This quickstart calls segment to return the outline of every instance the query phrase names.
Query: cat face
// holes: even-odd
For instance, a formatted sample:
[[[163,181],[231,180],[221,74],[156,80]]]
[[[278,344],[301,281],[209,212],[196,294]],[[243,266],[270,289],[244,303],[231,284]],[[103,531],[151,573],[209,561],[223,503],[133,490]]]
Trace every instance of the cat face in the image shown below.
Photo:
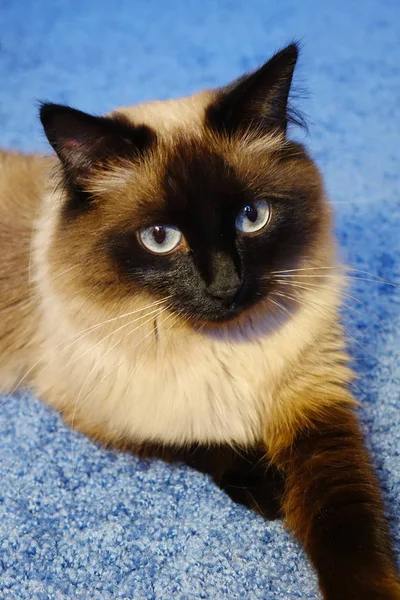
[[[42,106],[41,117],[46,133],[61,161],[64,196],[55,243],[56,251],[67,269],[72,262],[81,264],[81,285],[88,295],[106,298],[149,296],[155,300],[167,298],[169,306],[184,318],[205,322],[229,321],[269,298],[277,285],[275,271],[293,268],[312,257],[327,221],[319,174],[302,146],[286,139],[286,126],[289,119],[287,100],[297,53],[296,46],[289,46],[256,72],[223,89],[197,96],[198,101],[179,101],[161,116],[154,108],[119,110],[109,117],[93,117],[66,107],[47,105]]]

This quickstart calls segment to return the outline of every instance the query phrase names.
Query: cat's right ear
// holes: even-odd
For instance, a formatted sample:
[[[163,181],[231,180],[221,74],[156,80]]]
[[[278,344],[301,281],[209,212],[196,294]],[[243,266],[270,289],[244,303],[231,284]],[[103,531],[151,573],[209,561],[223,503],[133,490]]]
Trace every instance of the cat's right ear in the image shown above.
[[[240,78],[229,85],[216,91],[214,99],[207,110],[206,115],[209,126],[216,131],[229,135],[234,135],[239,132],[247,132],[252,129],[261,134],[267,132],[277,131],[285,134],[288,122],[304,125],[301,118],[290,110],[288,103],[289,96],[294,70],[298,59],[299,47],[298,43],[293,43],[276,54],[267,62],[257,70]]]
[[[146,126],[135,126],[122,117],[102,117],[94,116],[67,106],[46,103],[41,106],[40,117],[47,139],[57,154],[68,176],[73,180],[77,180],[87,177],[93,168],[105,168],[121,159],[135,159],[154,141],[155,133]]]

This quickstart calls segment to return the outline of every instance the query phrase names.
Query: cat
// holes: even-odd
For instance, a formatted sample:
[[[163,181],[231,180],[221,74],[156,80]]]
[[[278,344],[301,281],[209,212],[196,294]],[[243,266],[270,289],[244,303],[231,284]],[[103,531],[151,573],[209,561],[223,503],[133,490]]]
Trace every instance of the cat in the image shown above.
[[[379,489],[355,414],[355,402],[350,390],[353,377],[339,314],[345,274],[336,257],[331,211],[319,171],[303,145],[288,138],[288,125],[302,121],[290,107],[289,96],[299,48],[294,42],[273,56],[263,67],[220,89],[203,91],[190,97],[118,109],[101,118],[64,106],[43,103],[40,115],[44,131],[56,154],[48,157],[0,153],[0,219],[1,259],[0,380],[3,393],[27,386],[57,410],[72,427],[106,444],[169,460],[181,460],[207,473],[234,499],[270,518],[281,517],[303,546],[317,572],[324,600],[400,600],[400,585]]]

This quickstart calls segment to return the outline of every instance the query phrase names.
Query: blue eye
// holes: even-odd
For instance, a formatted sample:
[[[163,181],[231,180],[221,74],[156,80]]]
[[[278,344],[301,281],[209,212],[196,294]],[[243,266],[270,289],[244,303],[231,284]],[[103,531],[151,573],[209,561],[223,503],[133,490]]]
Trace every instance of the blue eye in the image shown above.
[[[264,200],[256,200],[242,208],[238,214],[235,223],[237,230],[243,233],[254,233],[261,230],[269,221],[271,212],[269,203]]]
[[[158,225],[144,228],[139,231],[139,237],[144,247],[154,253],[161,254],[167,253],[172,251],[179,246],[182,239],[182,234],[180,230],[173,226]]]

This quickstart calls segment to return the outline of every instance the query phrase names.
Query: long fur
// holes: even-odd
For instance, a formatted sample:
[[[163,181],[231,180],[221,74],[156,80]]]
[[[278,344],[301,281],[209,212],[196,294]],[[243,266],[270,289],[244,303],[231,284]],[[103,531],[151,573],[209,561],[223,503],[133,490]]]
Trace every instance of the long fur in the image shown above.
[[[0,300],[0,381],[3,393],[27,386],[61,413],[73,427],[105,443],[146,452],[155,447],[176,452],[217,452],[219,459],[201,465],[232,493],[232,476],[244,479],[242,501],[254,507],[247,494],[249,478],[263,456],[286,480],[280,509],[289,527],[302,542],[318,572],[325,599],[400,599],[400,592],[378,489],[353,412],[355,403],[348,389],[353,378],[338,315],[345,278],[336,259],[330,212],[317,169],[299,145],[288,143],[282,130],[243,129],[238,135],[215,133],[205,126],[207,108],[215,97],[214,92],[204,92],[190,98],[119,109],[109,117],[150,127],[157,136],[157,147],[136,158],[133,171],[129,157],[109,158],[86,171],[79,180],[79,194],[85,194],[85,210],[66,210],[72,185],[56,158],[0,154],[0,237],[2,250]],[[110,230],[118,242],[146,209],[143,198],[153,197],[155,208],[164,201],[160,175],[171,160],[184,175],[188,164],[209,165],[216,155],[222,156],[254,193],[266,185],[266,177],[284,194],[315,199],[302,208],[309,229],[299,256],[288,249],[283,270],[305,269],[318,275],[318,286],[307,289],[277,282],[273,293],[225,323],[197,322],[172,305],[168,294],[154,294],[141,284],[145,272],[136,267],[127,274],[116,268],[107,252]],[[263,514],[267,514],[264,477],[251,496]],[[229,449],[249,453],[251,468],[239,464]]]

